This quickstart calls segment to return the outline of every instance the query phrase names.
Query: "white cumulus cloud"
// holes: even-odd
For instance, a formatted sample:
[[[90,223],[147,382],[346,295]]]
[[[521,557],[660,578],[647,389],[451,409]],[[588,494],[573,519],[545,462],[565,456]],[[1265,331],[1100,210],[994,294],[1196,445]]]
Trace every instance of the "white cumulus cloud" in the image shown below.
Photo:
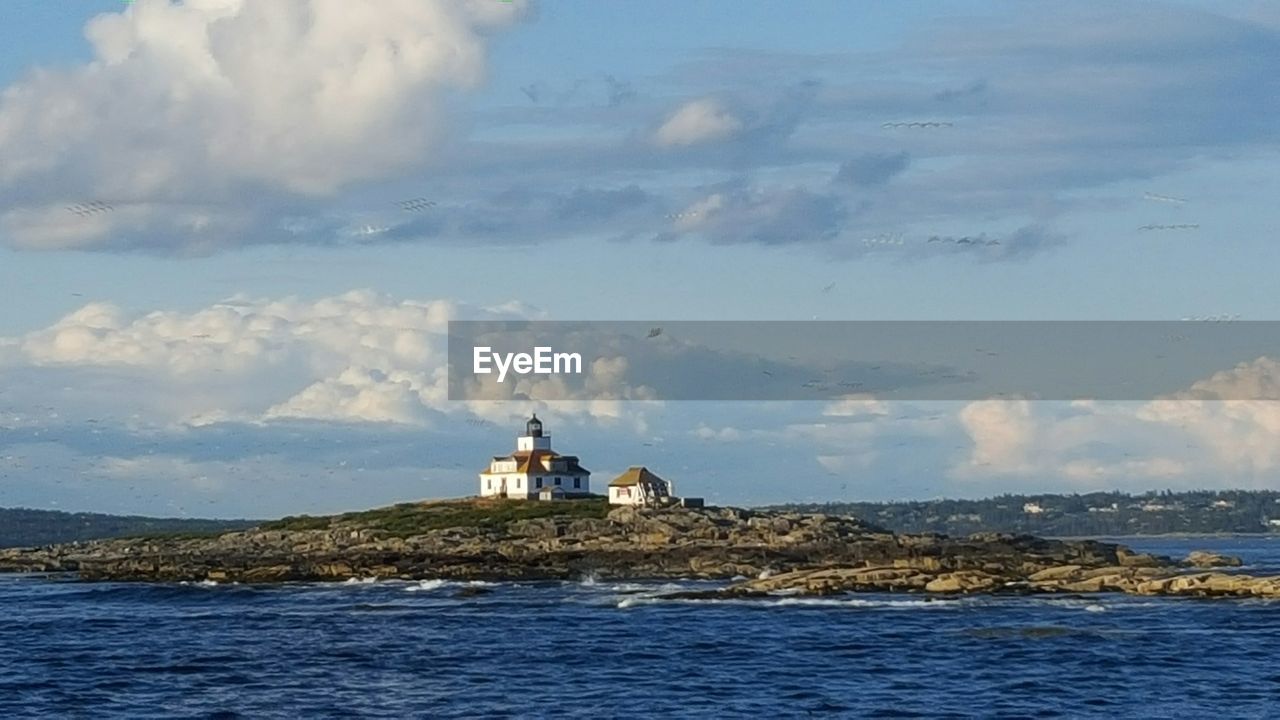
[[[447,328],[450,318],[509,319],[520,306],[485,308],[462,306],[447,300],[421,301],[397,300],[368,291],[355,291],[318,300],[233,298],[193,312],[156,311],[132,317],[112,304],[92,302],[45,328],[14,338],[0,338],[0,378],[6,372],[59,371],[56,382],[88,387],[73,394],[79,404],[130,410],[159,424],[180,423],[196,426],[230,421],[257,422],[287,419],[432,425],[432,419],[462,413],[498,422],[539,407],[521,398],[544,396],[535,383],[563,382],[555,376],[543,381],[523,378],[495,395],[471,394],[465,402],[448,400]],[[556,405],[554,413],[612,422],[626,418],[625,401],[652,400],[652,390],[626,384],[627,361],[620,357],[596,361],[589,385],[550,394],[570,400]]]
[[[654,140],[659,146],[666,147],[686,146],[726,139],[743,128],[743,122],[713,99],[701,99],[689,102],[679,108],[659,127],[654,136]]]
[[[486,0],[273,0],[267,3],[244,0],[140,0],[122,11],[97,15],[85,28],[94,59],[78,68],[34,71],[0,94],[0,199],[22,191],[22,201],[0,216],[0,227],[23,247],[96,247],[120,240],[117,235],[180,231],[186,247],[245,229],[255,218],[243,206],[256,195],[313,196],[330,194],[351,183],[388,177],[427,161],[446,130],[445,91],[476,87],[485,75],[486,34],[521,17],[526,0],[509,3]],[[84,215],[66,212],[67,205],[100,200],[113,209]]]

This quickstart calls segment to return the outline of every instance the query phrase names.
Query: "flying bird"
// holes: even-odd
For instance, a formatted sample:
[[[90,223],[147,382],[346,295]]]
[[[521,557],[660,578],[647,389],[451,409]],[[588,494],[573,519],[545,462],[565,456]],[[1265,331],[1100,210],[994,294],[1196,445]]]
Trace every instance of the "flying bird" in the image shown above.
[[[1240,314],[1226,314],[1202,316],[1191,316],[1182,318],[1183,321],[1220,322],[1232,322],[1240,319]]]
[[[963,236],[959,237],[947,236],[939,236],[935,235],[930,237],[927,242],[931,243],[942,242],[950,243],[958,245],[977,246],[990,246],[999,245],[1000,241],[992,239],[988,239],[984,233],[977,236]]]
[[[1143,195],[1144,199],[1155,201],[1181,205],[1189,201],[1185,199],[1148,192]]]
[[[888,122],[882,123],[882,128],[905,128],[916,129],[953,127],[953,123],[949,122],[931,121],[911,121],[907,122]]]
[[[66,207],[67,210],[81,217],[85,217],[113,211],[114,207],[106,203],[99,201],[86,202]]]
[[[836,282],[833,281],[821,289],[821,293],[827,294],[831,292],[834,288],[836,286]]]
[[[698,211],[688,211],[686,212],[666,214],[666,219],[671,219],[678,220],[699,217],[702,213]]]
[[[437,206],[435,202],[422,197],[418,197],[407,200],[399,201],[398,205],[405,211],[410,212],[421,212],[431,207]]]
[[[862,243],[869,246],[874,245],[901,245],[905,243],[901,234],[883,233],[872,237],[862,238]]]

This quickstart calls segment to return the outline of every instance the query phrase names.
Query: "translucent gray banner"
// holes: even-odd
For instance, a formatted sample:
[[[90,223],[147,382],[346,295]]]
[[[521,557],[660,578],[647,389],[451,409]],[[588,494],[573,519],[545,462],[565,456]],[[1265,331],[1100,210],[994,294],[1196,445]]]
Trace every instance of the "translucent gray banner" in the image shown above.
[[[449,324],[449,396],[451,400],[664,400],[740,401],[829,400],[865,395],[885,399],[962,401],[995,398],[1138,401],[1166,398],[1217,400],[1280,400],[1280,322],[1262,321],[780,321],[564,322],[542,321],[454,321]]]

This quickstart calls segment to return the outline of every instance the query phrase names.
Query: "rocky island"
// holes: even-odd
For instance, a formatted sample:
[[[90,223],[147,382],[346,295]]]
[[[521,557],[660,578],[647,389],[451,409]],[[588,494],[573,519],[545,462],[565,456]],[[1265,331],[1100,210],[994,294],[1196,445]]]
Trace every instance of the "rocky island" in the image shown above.
[[[355,578],[526,580],[699,578],[731,581],[725,587],[681,597],[759,597],[782,593],[820,595],[854,592],[967,593],[1077,593],[1116,592],[1157,595],[1280,597],[1280,577],[1259,578],[1214,569],[1240,564],[1239,559],[1199,553],[1181,561],[1132,551],[1122,545],[1086,540],[1070,541],[991,533],[963,537],[892,533],[849,516],[730,508],[612,508],[601,499],[533,503],[498,499],[468,499],[403,504],[381,509],[323,517],[294,517],[222,534],[104,540],[0,551],[0,572],[76,573],[84,581],[205,581],[256,583],[345,580]]]

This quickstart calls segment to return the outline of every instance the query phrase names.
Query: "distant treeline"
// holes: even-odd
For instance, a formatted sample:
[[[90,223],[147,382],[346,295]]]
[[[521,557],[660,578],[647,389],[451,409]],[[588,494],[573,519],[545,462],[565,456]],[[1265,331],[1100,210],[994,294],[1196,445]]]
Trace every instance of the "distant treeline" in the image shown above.
[[[775,508],[811,512],[849,514],[897,532],[934,532],[955,535],[992,531],[1058,536],[1093,536],[1192,533],[1255,533],[1280,532],[1280,492],[1272,491],[1154,491],[1141,495],[1113,492],[1065,495],[1056,494],[1004,495],[982,500],[938,500],[882,503],[838,502],[822,504],[787,504]]]
[[[0,509],[0,547],[28,547],[92,539],[210,533],[240,529],[257,524],[250,521],[161,518],[21,509]]]

